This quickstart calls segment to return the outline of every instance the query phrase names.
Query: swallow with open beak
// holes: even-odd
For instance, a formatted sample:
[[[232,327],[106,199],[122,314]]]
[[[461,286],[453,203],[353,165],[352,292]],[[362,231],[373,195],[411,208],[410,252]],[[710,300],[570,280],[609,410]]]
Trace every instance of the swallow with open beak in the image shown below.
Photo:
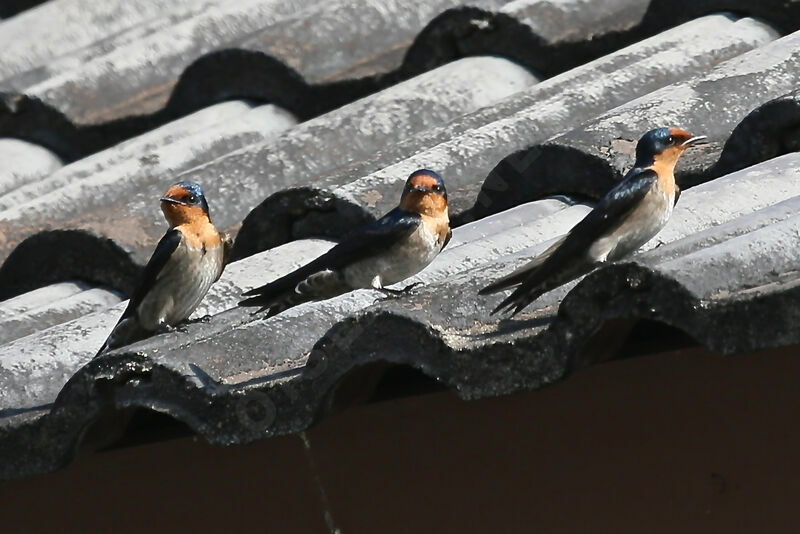
[[[569,232],[529,263],[482,289],[478,294],[487,295],[514,287],[513,292],[494,309],[492,315],[502,310],[516,315],[541,295],[589,272],[600,264],[617,260],[635,251],[656,235],[669,219],[680,193],[674,177],[674,168],[679,157],[688,148],[706,139],[705,136],[693,136],[683,129],[673,127],[655,129],[646,133],[637,143],[635,165],[625,176],[596,206],[592,211]]]

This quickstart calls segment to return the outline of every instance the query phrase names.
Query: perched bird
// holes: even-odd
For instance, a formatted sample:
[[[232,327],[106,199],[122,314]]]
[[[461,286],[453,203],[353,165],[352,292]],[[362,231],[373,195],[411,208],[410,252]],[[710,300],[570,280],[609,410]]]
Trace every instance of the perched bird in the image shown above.
[[[450,240],[451,235],[445,186],[441,177],[434,171],[422,169],[411,174],[406,183],[398,206],[367,227],[353,233],[317,259],[287,275],[263,286],[244,293],[248,298],[240,302],[240,306],[260,306],[259,312],[269,310],[268,316],[274,315],[292,306],[308,301],[330,298],[360,288],[374,288],[390,295],[408,291],[413,285],[400,290],[390,290],[385,287],[401,281],[421,271],[437,256]]]
[[[636,148],[636,160],[634,166],[625,176],[596,206],[592,211],[569,232],[532,261],[481,290],[478,294],[485,295],[511,288],[516,289],[493,310],[492,314],[513,309],[514,316],[544,293],[587,273],[599,264],[614,261],[636,250],[657,234],[667,222],[680,193],[674,178],[674,167],[679,157],[686,149],[702,140],[706,136],[693,136],[684,130],[672,127],[651,130],[640,139]]]
[[[125,311],[98,354],[145,338],[157,333],[169,331],[176,325],[187,319],[197,307],[211,286],[222,274],[230,246],[228,238],[217,230],[210,220],[208,206],[201,187],[193,182],[179,182],[169,188],[160,200],[162,210],[170,228],[160,241],[144,269],[140,282]]]

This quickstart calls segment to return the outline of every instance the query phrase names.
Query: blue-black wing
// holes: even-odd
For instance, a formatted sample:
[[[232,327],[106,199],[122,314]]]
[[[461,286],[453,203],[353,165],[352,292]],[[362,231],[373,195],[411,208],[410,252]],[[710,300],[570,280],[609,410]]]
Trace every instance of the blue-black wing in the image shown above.
[[[582,260],[590,246],[598,239],[609,232],[618,225],[639,205],[658,179],[657,173],[649,169],[632,169],[625,178],[606,195],[585,218],[578,223],[557,245],[529,264],[482,289],[479,294],[489,294],[514,286],[520,286],[494,310],[515,308],[515,313],[521,310],[540,295],[586,273],[592,266]]]
[[[395,208],[380,219],[368,226],[348,235],[338,244],[321,256],[308,264],[270,283],[244,293],[249,298],[242,301],[238,305],[267,307],[283,298],[286,293],[293,293],[297,285],[313,274],[327,270],[336,271],[365,258],[377,254],[406,239],[419,227],[421,220],[418,215]]]
[[[131,298],[127,307],[120,320],[125,319],[135,314],[136,310],[155,283],[159,274],[173,253],[177,248],[181,242],[182,236],[181,232],[175,229],[170,229],[162,238],[157,245],[147,264],[144,268],[138,285]]]
[[[143,271],[137,287],[130,299],[127,307],[116,325],[96,355],[97,356],[107,351],[133,342],[144,338],[152,334],[141,326],[136,315],[136,310],[156,282],[159,274],[181,241],[182,235],[178,230],[172,229],[167,232],[158,243]]]
[[[567,249],[575,248],[581,250],[586,250],[594,241],[610,231],[624,220],[642,201],[658,180],[658,176],[656,172],[650,169],[636,169],[631,170],[622,181],[606,194],[590,213],[569,232],[569,236],[564,243]]]

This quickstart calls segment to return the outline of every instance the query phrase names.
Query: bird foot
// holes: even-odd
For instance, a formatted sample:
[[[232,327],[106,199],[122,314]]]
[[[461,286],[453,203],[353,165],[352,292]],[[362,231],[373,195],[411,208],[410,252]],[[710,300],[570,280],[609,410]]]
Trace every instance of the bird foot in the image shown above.
[[[398,290],[386,288],[381,288],[377,290],[384,293],[386,299],[390,299],[397,298],[404,295],[410,294],[413,289],[418,286],[422,286],[422,282],[416,282],[402,288]]]
[[[183,322],[190,324],[203,323],[207,323],[211,320],[211,315],[207,314],[201,317],[190,319],[188,319]]]
[[[163,324],[159,326],[156,332],[157,334],[161,334],[177,332],[186,333],[188,330],[186,324],[182,323],[174,326],[166,324]]]

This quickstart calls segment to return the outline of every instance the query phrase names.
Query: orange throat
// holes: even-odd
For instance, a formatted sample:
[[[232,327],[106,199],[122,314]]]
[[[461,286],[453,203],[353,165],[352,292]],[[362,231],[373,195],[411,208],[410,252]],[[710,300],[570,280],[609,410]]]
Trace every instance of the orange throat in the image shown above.
[[[438,219],[449,220],[447,201],[443,196],[435,194],[429,193],[411,192],[402,198],[400,204],[400,208],[406,211]]]
[[[657,173],[660,187],[665,194],[669,195],[675,192],[676,186],[674,176],[674,171],[677,161],[685,149],[677,146],[669,148],[663,152],[654,156],[651,168]]]

